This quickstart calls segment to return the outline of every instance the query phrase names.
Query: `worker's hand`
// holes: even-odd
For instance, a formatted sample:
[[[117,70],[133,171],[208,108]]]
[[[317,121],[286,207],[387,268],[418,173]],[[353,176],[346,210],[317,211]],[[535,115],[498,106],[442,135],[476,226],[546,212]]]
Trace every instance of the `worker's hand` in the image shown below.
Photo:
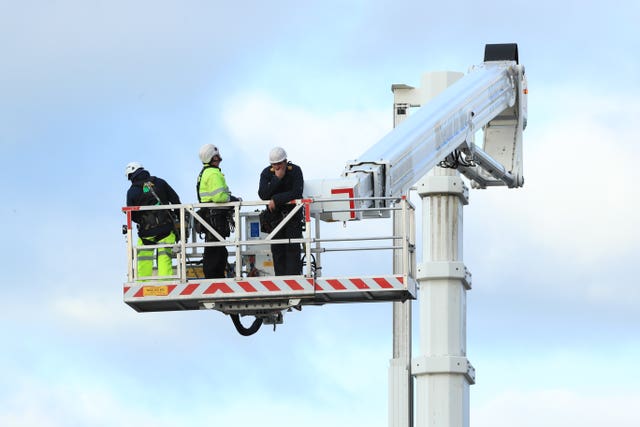
[[[278,179],[282,179],[284,176],[286,172],[286,162],[282,161],[273,165],[275,175]]]
[[[275,206],[276,206],[274,201],[272,200],[270,200],[268,205],[268,209],[271,211],[274,211],[275,210]]]

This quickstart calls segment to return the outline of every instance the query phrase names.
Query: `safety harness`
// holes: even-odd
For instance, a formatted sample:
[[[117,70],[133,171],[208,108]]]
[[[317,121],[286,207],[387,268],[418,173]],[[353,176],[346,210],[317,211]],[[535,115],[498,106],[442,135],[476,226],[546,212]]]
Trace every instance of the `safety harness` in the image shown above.
[[[163,211],[143,211],[141,214],[140,228],[144,231],[150,230],[159,226],[170,224],[173,225],[173,220],[169,212]],[[155,185],[152,179],[141,184],[143,193],[139,200],[140,200],[139,204],[142,206],[159,205],[163,204],[162,201],[154,189]],[[154,241],[144,237],[139,237],[145,245],[152,245],[168,236],[172,232],[170,231],[157,236],[153,236]]]

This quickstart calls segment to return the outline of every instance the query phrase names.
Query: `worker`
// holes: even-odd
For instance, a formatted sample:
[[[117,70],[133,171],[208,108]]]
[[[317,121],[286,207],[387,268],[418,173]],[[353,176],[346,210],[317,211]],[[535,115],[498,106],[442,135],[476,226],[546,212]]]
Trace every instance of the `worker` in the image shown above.
[[[294,207],[289,201],[302,198],[304,183],[303,174],[301,168],[287,160],[287,154],[282,147],[274,147],[269,154],[269,165],[261,173],[258,193],[261,200],[270,200],[266,208],[279,219],[284,218]],[[275,275],[302,275],[302,264],[300,255],[301,247],[299,243],[287,243],[285,244],[271,244],[274,267]],[[274,237],[275,239],[296,238],[302,238],[303,211],[299,210],[283,227]]]
[[[200,148],[199,157],[203,165],[197,181],[197,195],[200,203],[221,203],[241,201],[242,199],[232,195],[226,183],[225,177],[220,168],[221,157],[218,148],[212,144],[205,144]],[[226,278],[228,251],[225,246],[208,246],[204,248],[203,261],[203,271],[205,278]],[[222,208],[208,208],[199,210],[198,212],[224,239],[230,235],[233,210],[227,207]],[[215,242],[220,241],[213,234],[205,230],[205,242]]]
[[[166,181],[158,177],[153,176],[138,162],[132,162],[126,165],[125,176],[132,183],[127,193],[127,206],[141,206],[177,204],[181,203],[178,195]],[[169,210],[150,210],[146,211],[132,211],[132,220],[137,223],[138,231],[138,246],[145,245],[170,244],[176,243],[176,236],[174,232],[174,220],[172,214]],[[138,253],[137,272],[139,278],[153,276],[154,249],[140,249]],[[173,252],[171,247],[157,248],[157,264],[158,276],[169,276],[173,274],[171,257]]]

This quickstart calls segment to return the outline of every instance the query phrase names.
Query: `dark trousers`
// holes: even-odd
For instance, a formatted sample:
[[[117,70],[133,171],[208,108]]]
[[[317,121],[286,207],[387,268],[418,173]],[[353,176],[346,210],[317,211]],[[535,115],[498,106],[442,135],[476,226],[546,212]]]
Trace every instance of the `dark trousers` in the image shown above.
[[[301,245],[298,243],[288,243],[286,244],[272,244],[271,247],[272,257],[273,255],[274,271],[276,276],[287,275],[302,275]],[[301,219],[297,218],[294,218],[278,233],[274,237],[275,239],[292,238],[298,238],[302,237],[302,228]]]
[[[219,247],[205,247],[203,257],[203,270],[205,278],[226,278],[226,271],[228,256],[228,252],[227,247],[221,246]]]
[[[275,274],[276,276],[289,275],[298,275],[302,274],[302,264],[300,255],[301,251],[300,244],[275,244],[271,245]]]

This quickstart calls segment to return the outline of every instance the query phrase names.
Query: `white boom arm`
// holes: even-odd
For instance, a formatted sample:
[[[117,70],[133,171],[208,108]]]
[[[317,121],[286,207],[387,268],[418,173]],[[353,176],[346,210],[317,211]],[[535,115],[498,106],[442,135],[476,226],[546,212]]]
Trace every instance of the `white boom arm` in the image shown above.
[[[338,187],[353,184],[352,198],[369,198],[401,196],[430,170],[446,159],[449,166],[457,168],[474,182],[475,186],[483,188],[489,185],[505,185],[511,188],[523,186],[524,180],[522,174],[522,132],[526,126],[527,102],[527,88],[524,67],[518,64],[517,49],[506,58],[492,53],[490,47],[503,45],[486,45],[484,64],[472,68],[470,72],[414,113],[356,160],[347,164]],[[328,183],[324,181],[322,191],[311,183],[304,192],[310,196],[331,197],[327,192]],[[384,207],[381,201],[373,199],[359,202],[361,207]],[[484,128],[483,149],[474,144],[474,134]]]

